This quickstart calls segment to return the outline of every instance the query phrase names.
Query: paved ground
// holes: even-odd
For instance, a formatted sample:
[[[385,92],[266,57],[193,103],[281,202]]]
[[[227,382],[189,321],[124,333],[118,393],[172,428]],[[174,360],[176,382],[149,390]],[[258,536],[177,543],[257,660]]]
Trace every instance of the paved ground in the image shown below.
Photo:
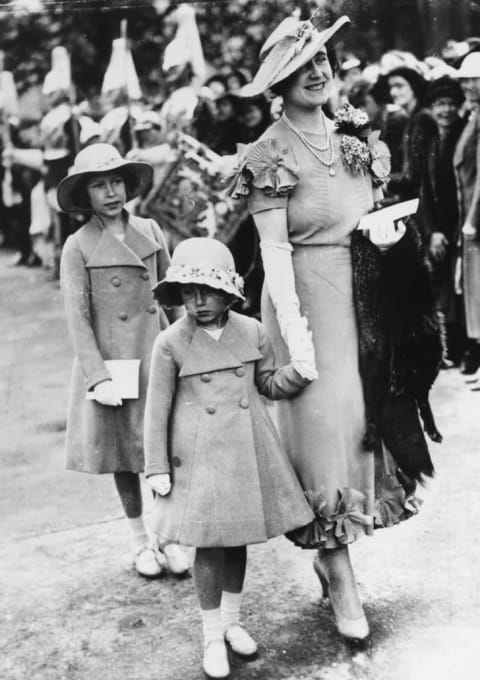
[[[64,324],[58,287],[46,281],[45,272],[9,267],[10,254],[0,250],[0,296],[2,319],[0,342],[0,532],[2,552],[0,567],[0,680],[193,680],[203,677],[200,667],[200,629],[191,580],[167,578],[149,582],[134,575],[129,561],[127,535],[110,478],[64,472],[62,448],[71,353]],[[477,680],[480,676],[480,592],[478,575],[480,571],[480,394],[467,391],[457,371],[443,372],[432,399],[446,442],[432,448],[438,476],[425,492],[423,512],[398,528],[378,532],[354,546],[353,555],[359,585],[373,632],[368,652],[351,653],[337,637],[328,605],[321,604],[309,553],[298,550],[283,538],[251,549],[243,620],[260,641],[260,655],[253,663],[233,661],[231,678],[273,680],[431,680]]]

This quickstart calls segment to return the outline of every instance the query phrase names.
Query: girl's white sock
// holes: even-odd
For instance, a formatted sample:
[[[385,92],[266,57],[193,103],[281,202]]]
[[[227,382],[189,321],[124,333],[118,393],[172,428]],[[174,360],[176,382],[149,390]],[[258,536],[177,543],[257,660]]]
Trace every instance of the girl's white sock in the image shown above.
[[[131,542],[133,552],[138,552],[142,547],[149,543],[149,540],[144,521],[143,517],[142,515],[136,518],[127,518],[131,536]]]
[[[242,592],[238,593],[234,593],[223,591],[221,601],[221,616],[224,629],[226,629],[231,625],[239,622],[239,617],[242,599]]]
[[[224,627],[221,616],[221,611],[220,607],[215,609],[205,610],[201,609],[200,611],[202,620],[202,625],[205,645],[214,640],[223,640],[224,631]]]

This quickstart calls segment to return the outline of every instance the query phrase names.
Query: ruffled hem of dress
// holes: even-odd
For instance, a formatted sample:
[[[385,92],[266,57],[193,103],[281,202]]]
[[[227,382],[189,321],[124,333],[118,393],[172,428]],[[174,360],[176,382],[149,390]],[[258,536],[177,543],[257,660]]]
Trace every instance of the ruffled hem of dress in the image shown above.
[[[326,511],[327,502],[321,493],[305,492],[305,496],[316,518],[309,525],[287,533],[286,537],[296,545],[305,549],[332,547],[332,545],[349,545],[373,528],[374,517],[365,513],[365,507],[366,497],[364,493],[346,486],[344,489],[338,489],[338,497],[335,509],[330,515]]]
[[[374,515],[365,514],[366,497],[364,493],[349,487],[338,490],[338,499],[334,512],[329,515],[326,511],[327,502],[321,493],[305,492],[305,496],[315,516],[314,520],[308,525],[287,533],[286,537],[297,546],[306,549],[330,548],[350,544],[365,535],[371,534],[373,529],[392,527],[418,513],[423,502],[414,492],[408,494],[395,475],[391,474],[384,477],[381,494],[375,500]]]
[[[384,477],[380,495],[375,499],[374,520],[374,528],[388,528],[394,526],[418,513],[423,502],[415,493],[414,489],[407,493],[395,474],[389,474]]]

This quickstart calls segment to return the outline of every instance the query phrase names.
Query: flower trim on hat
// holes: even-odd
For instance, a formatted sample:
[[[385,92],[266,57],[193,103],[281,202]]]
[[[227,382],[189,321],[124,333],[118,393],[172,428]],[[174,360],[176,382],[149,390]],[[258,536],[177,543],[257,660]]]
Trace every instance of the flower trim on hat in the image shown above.
[[[286,37],[295,40],[278,62],[271,76],[272,83],[282,71],[296,57],[302,52],[306,44],[311,41],[315,31],[313,24],[308,20],[301,23],[297,29]]]
[[[208,286],[211,281],[212,287],[224,289],[230,293],[233,287],[243,298],[244,292],[244,280],[234,269],[222,269],[214,267],[205,267],[180,264],[171,266],[167,270],[165,278],[165,282],[170,283],[189,284],[187,283],[200,283]]]
[[[341,159],[345,167],[354,175],[366,171],[370,176],[374,186],[381,186],[388,182],[390,170],[390,153],[387,145],[380,141],[380,131],[372,131],[369,118],[365,112],[347,103],[337,110],[334,117],[334,123],[338,133],[342,135],[340,146]]]
[[[281,147],[277,139],[267,139],[249,145],[237,144],[237,164],[232,173],[224,180],[228,185],[225,192],[234,198],[249,195],[253,186],[264,191],[267,196],[284,196],[289,194],[298,182],[299,167],[294,158],[292,153],[288,147]]]

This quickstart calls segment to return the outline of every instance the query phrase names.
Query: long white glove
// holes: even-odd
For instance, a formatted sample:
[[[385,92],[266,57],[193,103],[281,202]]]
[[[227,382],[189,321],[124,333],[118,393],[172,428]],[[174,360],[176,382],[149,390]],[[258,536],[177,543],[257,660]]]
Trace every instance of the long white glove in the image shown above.
[[[161,474],[157,474],[147,477],[147,481],[151,488],[161,496],[167,496],[171,489],[171,479],[169,473],[163,473]]]
[[[295,280],[291,254],[293,249],[289,243],[282,243],[269,240],[262,240],[260,244],[265,273],[265,278],[271,299],[276,311],[277,318],[282,336],[288,348],[293,366],[302,377],[311,380],[317,379],[318,375],[315,364],[315,353],[311,333],[308,329],[307,319],[300,314],[300,305],[295,289]]]
[[[122,406],[122,400],[118,393],[112,380],[105,380],[95,385],[93,391],[95,400],[102,405],[113,406]]]

